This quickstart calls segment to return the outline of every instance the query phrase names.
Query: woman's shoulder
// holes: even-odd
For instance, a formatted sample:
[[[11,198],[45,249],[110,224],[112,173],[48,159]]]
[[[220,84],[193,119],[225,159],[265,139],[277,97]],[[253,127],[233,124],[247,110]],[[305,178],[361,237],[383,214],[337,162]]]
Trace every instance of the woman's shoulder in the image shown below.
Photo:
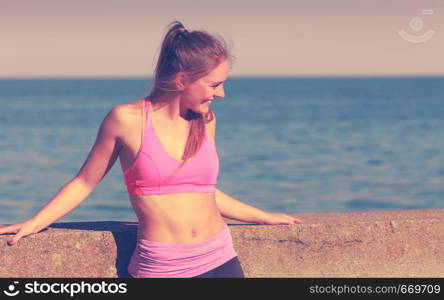
[[[130,131],[137,129],[136,127],[139,126],[142,119],[142,108],[143,103],[140,99],[136,101],[131,103],[126,103],[114,105],[109,111],[103,121],[102,127],[109,133],[113,133],[115,135],[126,135]]]
[[[119,122],[133,122],[138,121],[138,120],[142,115],[141,113],[143,108],[144,102],[143,100],[138,100],[133,102],[114,105],[110,110],[109,115],[114,119]]]

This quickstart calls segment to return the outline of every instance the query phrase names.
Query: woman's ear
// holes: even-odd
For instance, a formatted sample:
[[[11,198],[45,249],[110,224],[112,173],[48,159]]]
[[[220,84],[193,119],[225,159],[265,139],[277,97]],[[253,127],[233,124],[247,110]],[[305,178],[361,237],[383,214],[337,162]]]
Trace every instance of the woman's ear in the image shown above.
[[[187,84],[187,77],[185,73],[183,72],[178,72],[176,75],[175,81],[176,87],[178,91],[182,91],[186,88]]]

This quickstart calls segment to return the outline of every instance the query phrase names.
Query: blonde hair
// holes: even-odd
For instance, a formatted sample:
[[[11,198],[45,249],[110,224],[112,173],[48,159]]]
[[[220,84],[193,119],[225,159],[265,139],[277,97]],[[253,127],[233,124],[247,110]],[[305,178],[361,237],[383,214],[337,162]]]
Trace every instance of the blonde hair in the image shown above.
[[[161,47],[153,78],[151,91],[147,97],[151,102],[156,103],[161,96],[167,93],[174,92],[178,92],[175,81],[176,74],[179,72],[185,73],[190,83],[207,75],[224,60],[232,61],[233,57],[229,52],[227,45],[222,37],[212,35],[204,31],[188,31],[180,21],[174,21],[168,25]],[[214,116],[210,108],[209,113],[201,114],[189,110],[186,117],[191,123],[190,131],[182,158],[184,162],[196,154],[202,144],[205,133],[205,124],[213,120]]]

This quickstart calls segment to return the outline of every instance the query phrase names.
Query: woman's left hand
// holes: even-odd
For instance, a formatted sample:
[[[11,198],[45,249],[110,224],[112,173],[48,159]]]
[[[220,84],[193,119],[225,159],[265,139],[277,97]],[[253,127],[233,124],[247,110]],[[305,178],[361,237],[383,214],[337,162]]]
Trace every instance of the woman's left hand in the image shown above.
[[[289,224],[287,225],[294,224],[299,224],[303,223],[303,221],[292,216],[287,214],[281,213],[275,213],[267,212],[266,215],[265,219],[259,224],[268,225],[272,225]]]

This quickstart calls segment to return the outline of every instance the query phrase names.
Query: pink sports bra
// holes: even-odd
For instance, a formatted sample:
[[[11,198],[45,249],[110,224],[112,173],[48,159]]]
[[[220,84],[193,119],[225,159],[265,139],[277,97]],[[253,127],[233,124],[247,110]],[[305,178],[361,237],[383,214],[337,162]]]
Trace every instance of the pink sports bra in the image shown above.
[[[215,144],[206,135],[198,152],[182,166],[180,170],[176,171],[182,162],[169,155],[161,143],[153,127],[150,114],[151,104],[147,110],[146,105],[151,103],[145,98],[143,108],[145,112],[146,120],[141,146],[134,162],[124,173],[124,177],[129,195],[148,195],[199,192],[213,192],[216,186],[219,169],[219,162]]]

